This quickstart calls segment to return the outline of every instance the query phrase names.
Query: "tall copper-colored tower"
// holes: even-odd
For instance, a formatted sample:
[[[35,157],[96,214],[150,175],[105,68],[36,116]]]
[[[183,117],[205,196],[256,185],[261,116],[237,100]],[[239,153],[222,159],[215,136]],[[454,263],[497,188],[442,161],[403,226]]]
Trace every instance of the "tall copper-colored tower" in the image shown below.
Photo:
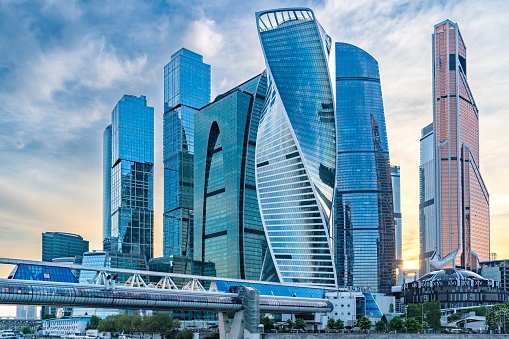
[[[435,25],[433,36],[433,81],[434,129],[435,195],[437,238],[435,252],[426,254],[431,256],[430,270],[446,267],[461,267],[469,269],[476,269],[479,261],[489,260],[490,241],[489,196],[480,172],[479,157],[479,113],[467,81],[466,48],[457,24],[447,20]]]

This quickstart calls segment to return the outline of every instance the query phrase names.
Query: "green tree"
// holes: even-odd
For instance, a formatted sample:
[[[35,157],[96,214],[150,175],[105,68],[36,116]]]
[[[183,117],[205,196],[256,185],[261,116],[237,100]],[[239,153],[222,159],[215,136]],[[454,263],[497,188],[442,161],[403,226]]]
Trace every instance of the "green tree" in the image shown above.
[[[405,322],[405,327],[406,327],[408,332],[414,333],[420,330],[421,328],[420,322],[417,319],[413,318],[407,318]]]
[[[344,328],[344,324],[343,320],[342,320],[338,318],[335,323],[335,329],[340,330],[342,330]]]
[[[477,316],[485,316],[487,311],[487,307],[483,305],[483,306],[478,307],[474,309],[476,317]]]
[[[409,318],[421,319],[422,309],[422,304],[408,304],[407,306],[406,317]]]
[[[428,327],[432,327],[433,329],[437,331],[441,329],[441,310],[440,303],[439,301],[436,301],[432,302],[424,302],[423,307],[425,318],[424,320],[428,323]]]
[[[42,319],[43,320],[56,318],[56,315],[55,314],[51,314],[48,313],[44,314],[44,315]]]
[[[101,320],[100,318],[94,315],[93,314],[90,318],[90,321],[86,328],[87,329],[97,329]]]
[[[388,324],[388,321],[386,315],[384,315],[386,314],[382,315],[381,320],[382,321],[386,324]]]
[[[400,317],[394,317],[389,323],[389,328],[391,331],[396,330],[397,332],[401,332],[404,326],[403,321]]]
[[[365,317],[361,317],[358,322],[358,326],[359,326],[361,330],[369,330],[372,326],[372,322],[368,318],[364,316]]]
[[[380,332],[384,332],[386,327],[386,323],[383,321],[381,320],[375,323],[375,327],[376,331]]]
[[[260,322],[264,327],[264,331],[266,332],[270,331],[273,327],[273,320],[267,316],[265,315],[264,315],[260,317]]]
[[[430,329],[430,324],[425,320],[424,322],[423,320],[422,327],[421,325],[423,331],[426,331],[429,327]]]
[[[394,306],[392,302],[389,307],[389,313],[394,313]]]
[[[450,323],[458,320],[462,317],[460,313],[456,313],[449,315],[447,318],[448,323]]]
[[[220,339],[219,333],[213,333],[207,338],[210,339]]]
[[[29,326],[23,326],[21,329],[21,330],[24,335],[32,333],[31,332],[31,330]]]
[[[330,329],[334,329],[335,327],[335,320],[333,318],[329,318],[327,322],[327,327]]]
[[[297,318],[295,322],[295,326],[297,329],[301,329],[303,330],[305,329],[307,325],[303,318]]]
[[[289,329],[293,329],[294,326],[295,328],[295,322],[294,322],[290,319],[289,319],[286,321],[287,325],[291,328]]]
[[[179,332],[177,338],[180,339],[192,339],[193,337],[193,332],[187,329],[183,329],[185,330]]]
[[[116,331],[116,319],[119,315],[110,315],[105,318],[105,319],[100,321],[97,329],[98,329],[99,332],[108,332],[112,334],[113,335]]]
[[[132,315],[130,321],[131,332],[134,333],[144,333],[143,320],[141,316],[139,315]]]

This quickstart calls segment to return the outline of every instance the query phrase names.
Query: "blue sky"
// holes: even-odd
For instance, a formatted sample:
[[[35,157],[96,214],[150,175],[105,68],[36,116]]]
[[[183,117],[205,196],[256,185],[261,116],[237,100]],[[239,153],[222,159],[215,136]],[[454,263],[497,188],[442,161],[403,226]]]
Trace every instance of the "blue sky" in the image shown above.
[[[146,95],[150,106],[155,107],[155,230],[156,256],[162,252],[162,134],[163,68],[175,51],[184,47],[204,55],[204,61],[212,66],[212,97],[225,91],[264,70],[264,62],[256,31],[254,12],[275,7],[309,6],[334,41],[348,42],[363,48],[379,61],[388,132],[391,162],[401,166],[405,259],[414,261],[418,253],[418,170],[420,129],[432,121],[431,66],[431,34],[435,23],[448,19],[458,23],[467,47],[468,80],[480,111],[480,166],[491,198],[492,251],[509,258],[509,249],[503,248],[509,237],[505,229],[509,221],[508,134],[505,127],[509,125],[506,100],[509,87],[509,43],[509,2],[502,1],[255,1],[18,1],[2,0],[0,4],[0,233],[1,256],[37,259],[41,257],[41,233],[45,231],[66,231],[80,234],[90,241],[92,249],[101,249],[102,219],[102,132],[109,123],[112,109],[123,94]]]

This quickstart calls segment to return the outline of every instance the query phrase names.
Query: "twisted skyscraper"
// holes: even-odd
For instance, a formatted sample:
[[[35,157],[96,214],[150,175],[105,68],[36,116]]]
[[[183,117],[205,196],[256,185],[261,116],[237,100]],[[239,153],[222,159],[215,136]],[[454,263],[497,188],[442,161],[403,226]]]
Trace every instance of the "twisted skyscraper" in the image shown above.
[[[257,26],[268,73],[268,87],[266,103],[260,123],[256,144],[256,183],[261,216],[271,255],[266,260],[272,259],[279,281],[337,287],[336,275],[329,235],[336,162],[335,157],[335,121],[333,96],[328,66],[328,59],[332,41],[317,21],[312,10],[305,8],[267,10],[256,13]]]

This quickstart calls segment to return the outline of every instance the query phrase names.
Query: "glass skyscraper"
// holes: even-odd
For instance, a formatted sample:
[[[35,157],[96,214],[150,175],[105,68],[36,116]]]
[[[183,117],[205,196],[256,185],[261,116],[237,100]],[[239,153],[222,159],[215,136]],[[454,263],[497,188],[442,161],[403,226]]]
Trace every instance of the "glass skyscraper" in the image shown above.
[[[194,142],[194,117],[197,111],[210,102],[210,87],[211,67],[203,62],[203,57],[186,49],[182,49],[171,56],[171,60],[164,68],[164,101],[163,134],[164,191],[163,240],[163,256],[168,257],[172,255],[193,258],[193,182]]]
[[[105,247],[113,252],[135,255],[143,255],[148,259],[153,256],[153,178],[154,148],[154,108],[147,106],[146,96],[137,97],[125,94],[112,111],[112,138],[111,201],[111,239],[105,242]]]
[[[51,261],[55,258],[82,256],[84,252],[88,252],[89,248],[89,242],[85,240],[79,235],[70,233],[58,232],[46,232],[42,234],[42,261]]]
[[[291,8],[256,12],[257,27],[268,73],[267,101],[262,114],[256,144],[256,182],[259,206],[271,256],[280,281],[336,287],[337,281],[329,233],[336,166],[335,151],[336,145],[334,104],[328,62],[331,45],[331,40],[317,21],[312,10],[305,8]]]
[[[259,280],[261,271],[262,262],[267,246],[257,201],[255,175],[255,149],[259,120],[265,101],[267,86],[266,71],[250,80],[219,96],[210,104],[201,109],[195,116],[195,164],[194,239],[194,259],[204,262],[214,262],[217,276],[240,279]]]
[[[337,160],[334,237],[334,248],[339,287],[351,287],[380,292],[390,292],[396,281],[396,269],[395,265],[396,253],[394,209],[388,146],[378,64],[372,56],[358,47],[344,43],[336,43],[336,82]]]
[[[395,232],[396,260],[396,273],[397,285],[401,285],[404,283],[403,278],[403,274],[402,270],[403,268],[402,245],[402,224],[401,201],[400,169],[400,166],[391,166],[392,191],[393,197],[394,218]]]
[[[103,134],[103,243],[108,242],[111,237],[111,179],[112,157],[112,124],[108,125]]]
[[[419,184],[419,232],[420,248],[419,263],[421,276],[430,272],[430,261],[431,257],[439,246],[437,233],[435,207],[435,170],[434,155],[433,122],[421,130],[420,147]]]
[[[433,82],[434,132],[436,193],[435,200],[439,245],[431,259],[431,264],[434,268],[451,267],[460,267],[477,270],[479,261],[489,261],[490,239],[489,196],[480,172],[479,153],[479,112],[468,84],[467,79],[466,48],[457,24],[447,20],[435,25],[432,38],[433,44]]]

